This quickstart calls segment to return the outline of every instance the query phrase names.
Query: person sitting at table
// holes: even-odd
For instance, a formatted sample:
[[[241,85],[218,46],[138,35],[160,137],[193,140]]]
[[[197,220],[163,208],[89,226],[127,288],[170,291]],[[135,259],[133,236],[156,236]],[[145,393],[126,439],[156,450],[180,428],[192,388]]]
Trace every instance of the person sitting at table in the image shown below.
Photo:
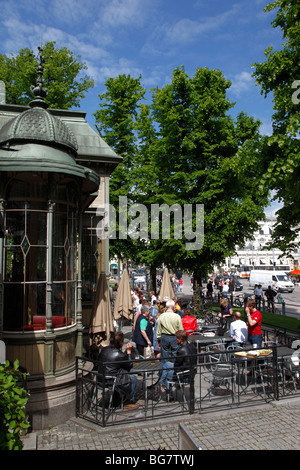
[[[233,312],[232,307],[229,303],[227,299],[222,299],[220,303],[220,311],[219,315],[218,315],[220,319],[220,323],[223,328],[227,329],[228,325],[232,321],[233,317]]]
[[[176,373],[188,371],[181,378],[183,382],[188,383],[191,376],[194,376],[196,372],[197,358],[197,350],[195,344],[187,342],[188,336],[186,330],[180,330],[175,333],[175,336],[179,347],[176,354],[174,363],[167,361],[163,364],[163,369],[161,377],[159,383],[165,386],[166,392],[168,396],[169,394],[168,400],[172,401],[174,400],[171,388],[169,382],[172,381],[176,381],[177,377]]]
[[[126,348],[126,352],[122,351],[124,343],[124,332],[118,332],[111,338],[111,344],[103,348],[102,349],[99,355],[99,360],[101,363],[105,363],[105,376],[117,376],[113,401],[114,406],[118,406],[121,401],[121,396],[124,396],[124,408],[132,409],[136,409],[140,406],[135,402],[135,392],[137,381],[137,376],[128,373],[133,366],[132,357],[132,347],[131,343],[127,343]],[[98,370],[102,371],[102,367]]]
[[[188,342],[188,333],[184,330],[180,330],[175,333],[177,342],[180,348],[177,350],[174,365],[174,372],[183,372],[189,370],[193,375],[195,372],[195,367],[197,364],[197,351],[196,346],[192,343]],[[186,377],[189,378],[190,374],[189,372]]]
[[[197,330],[197,321],[196,317],[192,316],[190,310],[186,308],[184,311],[184,316],[182,319],[182,324],[185,331],[187,331],[188,335]]]
[[[240,312],[235,312],[234,316],[234,320],[230,325],[230,335],[235,342],[236,343],[241,345],[245,344],[248,340],[248,332],[246,323],[240,319],[242,316]]]

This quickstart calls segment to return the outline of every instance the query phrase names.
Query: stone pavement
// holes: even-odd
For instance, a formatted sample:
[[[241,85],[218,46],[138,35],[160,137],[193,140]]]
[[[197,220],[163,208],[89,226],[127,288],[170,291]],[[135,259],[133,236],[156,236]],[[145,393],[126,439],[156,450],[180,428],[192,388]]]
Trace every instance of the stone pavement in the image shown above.
[[[24,439],[25,445],[24,450],[34,449],[39,450],[107,450],[121,451],[154,450],[178,451],[178,422],[183,423],[203,450],[300,450],[300,399],[293,399],[261,405],[254,408],[233,410],[188,416],[184,416],[182,420],[178,419],[156,420],[128,425],[111,426],[104,428],[78,418],[73,418],[65,423],[46,430],[38,431],[31,435],[31,445]]]

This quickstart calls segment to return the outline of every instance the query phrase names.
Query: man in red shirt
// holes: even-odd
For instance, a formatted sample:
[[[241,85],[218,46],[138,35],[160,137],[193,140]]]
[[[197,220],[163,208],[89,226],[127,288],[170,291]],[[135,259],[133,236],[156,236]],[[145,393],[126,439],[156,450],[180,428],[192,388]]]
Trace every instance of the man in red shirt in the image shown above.
[[[256,344],[259,349],[262,345],[262,329],[261,331],[262,316],[260,312],[256,309],[256,305],[255,300],[250,300],[247,304],[246,309],[248,324],[248,340],[252,345]]]
[[[189,309],[185,309],[184,312],[184,316],[182,319],[182,324],[184,329],[188,334],[188,335],[192,332],[197,330],[197,322],[196,317],[192,316],[191,317],[190,311]]]

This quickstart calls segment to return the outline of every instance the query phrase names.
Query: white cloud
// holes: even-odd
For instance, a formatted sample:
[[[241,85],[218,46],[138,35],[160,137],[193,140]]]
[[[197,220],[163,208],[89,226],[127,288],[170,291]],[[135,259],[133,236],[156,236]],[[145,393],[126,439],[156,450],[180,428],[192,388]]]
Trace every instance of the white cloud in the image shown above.
[[[132,62],[125,58],[121,58],[114,62],[115,63],[110,66],[108,66],[100,67],[100,70],[104,78],[113,77],[117,77],[115,76],[123,74],[130,75],[133,77],[138,77],[142,72],[142,70],[134,65]]]
[[[255,84],[254,80],[249,72],[244,71],[242,72],[237,74],[232,77],[228,77],[232,83],[230,90],[234,95],[239,96],[243,93],[249,90]]]
[[[115,60],[112,56],[108,60],[104,60],[98,65],[94,63],[87,61],[86,63],[88,67],[87,73],[94,79],[96,85],[104,82],[107,78],[111,77],[115,77],[122,74],[129,75],[133,77],[138,77],[142,74],[142,70],[129,60],[123,57]]]
[[[184,42],[184,43],[193,41],[197,39],[201,34],[217,30],[221,27],[223,27],[228,20],[235,17],[240,8],[239,4],[233,4],[231,9],[219,14],[213,16],[201,18],[200,20],[194,19],[185,18],[181,19],[173,25],[169,26],[166,30],[166,39],[171,42],[179,43]]]
[[[101,14],[102,23],[111,27],[115,27],[121,25],[141,25],[144,21],[146,8],[144,3],[139,0],[109,0],[104,7]]]

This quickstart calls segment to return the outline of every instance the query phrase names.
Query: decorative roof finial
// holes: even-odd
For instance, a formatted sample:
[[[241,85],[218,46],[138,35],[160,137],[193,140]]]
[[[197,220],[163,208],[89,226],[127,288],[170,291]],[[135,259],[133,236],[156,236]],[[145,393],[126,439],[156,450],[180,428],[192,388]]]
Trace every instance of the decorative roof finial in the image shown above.
[[[43,64],[45,63],[45,59],[43,55],[42,56],[43,49],[42,47],[38,47],[39,52],[38,54],[39,60],[39,64],[37,70],[38,78],[37,76],[36,82],[36,86],[32,85],[31,87],[31,91],[34,95],[35,96],[34,100],[28,104],[32,107],[41,107],[46,108],[49,106],[48,105],[44,100],[48,93],[48,90],[43,88],[43,83],[44,81],[42,77],[43,77],[44,68]]]

